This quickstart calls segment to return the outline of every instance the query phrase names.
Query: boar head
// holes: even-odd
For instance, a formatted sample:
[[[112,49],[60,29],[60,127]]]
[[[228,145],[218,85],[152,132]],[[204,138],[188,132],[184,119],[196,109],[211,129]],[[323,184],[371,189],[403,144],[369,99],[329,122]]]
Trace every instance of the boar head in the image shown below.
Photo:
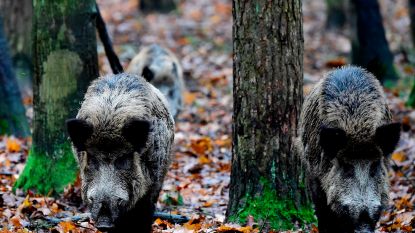
[[[90,210],[93,219],[97,228],[102,231],[109,231],[115,228],[117,224],[124,214],[133,207],[136,203],[149,189],[150,180],[147,169],[144,165],[143,158],[148,151],[146,147],[150,130],[150,124],[148,121],[133,119],[128,121],[121,129],[121,133],[95,132],[93,125],[85,120],[79,119],[71,119],[67,121],[67,130],[76,152],[79,165],[82,182],[82,198]]]
[[[326,161],[326,171],[320,179],[322,187],[325,192],[328,206],[343,226],[338,226],[346,232],[373,232],[376,224],[380,217],[381,212],[388,199],[388,183],[387,168],[389,156],[393,151],[399,141],[400,133],[400,124],[393,123],[381,126],[377,128],[374,136],[367,138],[360,138],[352,137],[346,133],[343,129],[337,128],[322,127],[320,133],[320,145],[322,149],[322,159]]]

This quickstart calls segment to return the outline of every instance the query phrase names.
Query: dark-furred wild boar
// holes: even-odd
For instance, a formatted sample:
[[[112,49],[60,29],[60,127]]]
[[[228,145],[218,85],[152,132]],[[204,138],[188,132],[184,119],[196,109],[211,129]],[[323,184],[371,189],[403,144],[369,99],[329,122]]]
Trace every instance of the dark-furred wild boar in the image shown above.
[[[184,85],[182,68],[176,56],[169,50],[154,43],[153,45],[145,47],[133,58],[128,67],[126,72],[141,75],[148,81],[161,91],[166,97],[169,104],[169,109],[175,120],[183,107],[183,100]]]
[[[327,74],[325,78],[317,84],[305,100],[300,118],[299,132],[303,161],[306,165],[308,181],[316,211],[320,233],[335,232],[373,232],[382,210],[388,201],[388,192],[389,186],[387,173],[389,157],[400,139],[400,124],[391,123],[391,114],[388,108],[382,87],[376,78],[370,73],[359,67],[347,66],[335,70]]]
[[[67,129],[73,145],[79,163],[82,182],[82,197],[88,206],[96,226],[100,231],[121,232],[130,232],[133,228],[140,232],[150,232],[155,204],[158,198],[164,177],[171,161],[171,148],[174,138],[174,120],[169,112],[165,98],[157,89],[140,76],[127,74],[118,74],[99,78],[92,83],[88,89],[81,107],[75,119],[67,120]]]

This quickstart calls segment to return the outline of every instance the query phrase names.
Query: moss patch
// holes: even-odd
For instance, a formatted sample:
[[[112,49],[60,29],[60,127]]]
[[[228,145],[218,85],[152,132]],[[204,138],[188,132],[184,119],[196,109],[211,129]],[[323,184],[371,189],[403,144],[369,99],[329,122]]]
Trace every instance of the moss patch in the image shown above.
[[[8,122],[4,119],[0,119],[0,135],[8,134],[10,132],[10,128]]]
[[[281,199],[277,194],[276,190],[272,188],[271,183],[264,178],[260,181],[264,188],[261,196],[249,197],[251,196],[246,196],[245,206],[239,210],[236,216],[230,216],[229,219],[232,222],[245,223],[249,215],[253,216],[256,222],[260,222],[260,226],[265,220],[274,230],[285,230],[292,229],[295,225],[297,223],[302,226],[312,223],[316,223],[316,219],[314,213],[311,203],[305,206],[297,208],[293,200],[287,199]]]
[[[56,147],[54,151],[55,155],[49,155],[40,151],[33,147],[30,152],[24,169],[18,180],[15,182],[14,189],[22,187],[23,191],[32,190],[44,195],[61,193],[65,186],[75,181],[78,167],[69,142],[66,142],[61,145]]]

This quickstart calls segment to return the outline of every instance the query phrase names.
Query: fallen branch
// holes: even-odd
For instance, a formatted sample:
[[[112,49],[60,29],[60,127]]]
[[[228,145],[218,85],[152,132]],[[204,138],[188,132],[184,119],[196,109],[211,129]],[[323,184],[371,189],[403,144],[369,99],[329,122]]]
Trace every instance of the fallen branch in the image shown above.
[[[168,221],[172,223],[184,223],[189,221],[191,219],[187,217],[182,215],[178,215],[167,213],[159,212],[155,212],[153,218],[155,219],[160,218],[160,219]]]
[[[15,175],[13,174],[15,173],[9,172],[3,171],[5,172],[0,172],[0,175],[11,176]]]
[[[82,222],[89,221],[91,217],[90,213],[84,213],[70,217],[60,218],[45,216],[44,219],[53,224],[58,224],[61,222],[69,222],[67,221],[73,222],[77,222],[81,221]],[[168,221],[172,223],[184,223],[189,221],[190,219],[189,218],[185,216],[172,214],[168,213],[159,212],[155,212],[153,218],[155,219],[160,218],[160,219]]]

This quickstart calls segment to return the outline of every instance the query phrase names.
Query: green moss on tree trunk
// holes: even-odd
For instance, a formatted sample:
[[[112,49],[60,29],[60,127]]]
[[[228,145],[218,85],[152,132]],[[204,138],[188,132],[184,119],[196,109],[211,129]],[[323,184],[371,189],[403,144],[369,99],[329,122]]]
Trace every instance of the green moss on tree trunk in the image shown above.
[[[313,208],[311,203],[298,207],[292,199],[282,198],[272,186],[272,184],[266,178],[262,177],[260,180],[262,191],[260,195],[254,196],[246,195],[243,201],[245,204],[240,208],[238,212],[231,216],[229,216],[229,220],[233,222],[245,223],[248,217],[251,216],[256,220],[262,221],[259,225],[264,225],[268,224],[273,230],[284,229],[293,229],[295,221],[302,226],[312,223],[316,223],[316,220]],[[263,221],[267,222],[264,224]]]
[[[21,188],[25,190],[33,189],[42,194],[54,194],[62,192],[66,185],[75,181],[77,170],[77,164],[72,152],[71,146],[69,142],[64,143],[64,144],[56,146],[53,156],[47,154],[41,149],[39,150],[34,147],[31,148],[27,162],[22,174],[16,183],[14,188]]]
[[[16,183],[15,188],[32,189],[43,194],[62,191],[64,186],[74,180],[77,168],[65,131],[65,120],[75,116],[89,83],[98,76],[95,25],[95,1],[91,0],[78,1],[70,0],[49,0],[39,1],[35,0],[34,5],[33,53],[34,71],[34,117],[33,146],[24,170]]]

